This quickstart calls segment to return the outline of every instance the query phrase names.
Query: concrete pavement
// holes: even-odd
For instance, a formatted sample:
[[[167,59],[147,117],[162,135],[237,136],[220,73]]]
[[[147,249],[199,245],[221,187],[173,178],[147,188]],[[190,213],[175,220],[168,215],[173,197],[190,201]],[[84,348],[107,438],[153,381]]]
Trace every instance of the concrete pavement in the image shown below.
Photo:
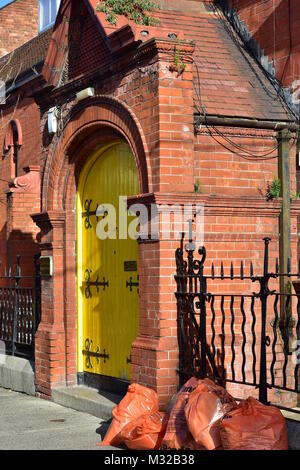
[[[10,391],[6,389],[0,388],[0,450],[48,450],[52,449],[69,450],[89,450],[114,449],[111,447],[100,447],[96,446],[108,428],[108,424],[96,417],[89,414],[76,411],[45,400]]]
[[[113,447],[100,447],[96,445],[106,433],[109,423],[104,421],[97,417],[87,413],[74,410],[46,400],[0,388],[0,450],[105,450],[119,450]],[[283,412],[287,419],[290,449],[300,450],[300,443],[299,425],[300,421],[298,414]]]

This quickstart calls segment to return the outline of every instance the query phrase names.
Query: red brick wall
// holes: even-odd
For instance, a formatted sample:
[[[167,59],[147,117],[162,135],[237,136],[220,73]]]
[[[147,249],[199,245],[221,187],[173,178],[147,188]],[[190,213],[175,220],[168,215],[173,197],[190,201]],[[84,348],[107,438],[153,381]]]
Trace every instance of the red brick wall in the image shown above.
[[[34,255],[40,252],[37,239],[38,229],[31,219],[29,214],[40,210],[39,186],[35,194],[22,191],[15,193],[10,193],[8,196],[7,219],[7,229],[6,233],[7,237],[6,246],[7,250],[6,265],[11,267],[15,273],[16,257],[19,253],[21,257],[20,261],[21,269],[22,276],[32,276],[34,272]],[[34,281],[28,281],[29,284]]]
[[[298,0],[290,0],[291,18],[290,17],[291,29],[289,26],[289,17],[288,0],[229,0],[229,2],[237,12],[240,18],[246,26],[268,58],[273,62],[277,78],[282,82],[284,86],[291,86],[295,81],[300,79],[300,36],[299,32],[300,22],[300,10]]]
[[[0,190],[0,257],[4,266],[8,264],[14,264],[17,251],[22,257],[22,267],[29,273],[30,269],[33,273],[33,264],[32,257],[37,248],[36,243],[36,236],[37,230],[31,219],[30,214],[40,210],[40,202],[33,201],[30,194],[28,199],[26,195],[13,194],[9,199],[7,195],[9,181],[12,179],[12,150],[4,154],[3,147],[5,135],[7,128],[11,119],[18,119],[21,125],[23,134],[23,144],[19,151],[19,175],[25,175],[24,167],[31,165],[37,165],[42,167],[41,156],[41,138],[39,124],[40,114],[37,106],[32,98],[26,96],[26,89],[23,89],[25,97],[3,110],[1,119],[0,130],[0,138],[1,154],[0,165],[1,169]]]
[[[223,133],[225,137],[215,134],[213,139],[205,129],[198,133],[195,144],[195,183],[199,183],[201,194],[214,194],[228,196],[245,196],[266,198],[267,187],[278,175],[277,145],[276,133],[243,129],[233,129],[219,128],[218,132]],[[291,194],[296,195],[296,166],[295,161],[296,147],[295,142],[291,141],[290,171],[291,175]]]
[[[28,41],[38,34],[38,8],[39,0],[17,0],[0,9],[0,57],[4,56]]]
[[[111,56],[109,50],[103,41],[99,36],[99,31],[95,22],[85,8],[82,8],[82,12],[80,17],[73,20],[74,26],[72,40],[72,45],[69,56],[69,79],[76,77],[89,71],[105,61],[107,62],[107,58]],[[95,56],[98,59],[95,61]]]

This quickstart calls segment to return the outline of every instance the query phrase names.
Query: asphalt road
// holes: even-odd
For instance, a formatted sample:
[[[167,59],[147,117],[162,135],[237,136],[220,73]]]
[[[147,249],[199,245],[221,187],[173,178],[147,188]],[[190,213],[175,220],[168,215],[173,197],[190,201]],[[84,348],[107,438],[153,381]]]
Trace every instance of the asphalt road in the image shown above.
[[[100,447],[96,445],[107,430],[108,424],[91,415],[66,408],[46,400],[41,399],[14,392],[0,388],[0,450],[90,450],[113,449],[108,447]]]

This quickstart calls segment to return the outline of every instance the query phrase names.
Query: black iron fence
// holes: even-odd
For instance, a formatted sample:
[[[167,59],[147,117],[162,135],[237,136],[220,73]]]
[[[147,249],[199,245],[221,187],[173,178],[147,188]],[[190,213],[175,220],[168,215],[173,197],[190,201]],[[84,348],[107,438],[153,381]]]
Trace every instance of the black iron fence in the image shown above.
[[[21,258],[18,254],[17,258],[15,275],[10,268],[5,270],[4,275],[0,276],[0,339],[1,353],[19,356],[34,359],[34,341],[35,335],[40,319],[40,286],[39,255],[34,256],[34,276],[22,276],[21,267]]]
[[[300,284],[300,269],[296,274],[292,274],[290,259],[287,263],[287,272],[281,272],[278,260],[274,263],[274,272],[269,272],[269,238],[264,238],[263,274],[255,275],[252,262],[247,266],[242,262],[237,266],[229,261],[226,268],[223,262],[217,267],[212,263],[210,267],[205,266],[206,250],[202,246],[198,251],[199,257],[195,255],[195,246],[191,241],[184,247],[182,239],[181,247],[176,251],[176,276],[177,290],[179,357],[179,371],[181,385],[191,376],[205,377],[210,376],[222,384],[230,383],[245,386],[256,387],[259,391],[259,399],[263,404],[268,404],[272,389],[272,401],[276,402],[276,394],[289,394],[289,401],[285,399],[289,406],[296,406],[300,396],[299,380],[300,350],[300,294],[298,288]],[[277,404],[282,405],[284,400],[279,400]]]

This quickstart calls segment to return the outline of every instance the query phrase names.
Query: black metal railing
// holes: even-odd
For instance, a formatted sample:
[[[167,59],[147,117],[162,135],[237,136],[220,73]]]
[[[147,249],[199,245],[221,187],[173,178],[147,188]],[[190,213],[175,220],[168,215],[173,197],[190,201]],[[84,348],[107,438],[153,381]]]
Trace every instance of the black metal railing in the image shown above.
[[[268,393],[273,388],[276,393],[289,392],[293,398],[290,400],[296,405],[299,398],[300,332],[300,271],[295,274],[291,273],[291,261],[287,262],[287,272],[281,272],[278,259],[276,259],[274,272],[269,272],[269,246],[271,239],[264,238],[263,274],[259,276],[254,274],[253,263],[246,264],[240,261],[237,267],[229,260],[226,267],[222,261],[217,270],[213,262],[209,268],[205,267],[206,249],[202,247],[198,249],[199,258],[195,256],[195,246],[190,239],[185,248],[182,240],[181,246],[176,252],[176,270],[178,321],[179,360],[180,384],[182,384],[191,376],[205,377],[210,376],[222,384],[230,383],[259,388],[259,401],[265,404],[269,403]]]
[[[0,276],[0,331],[1,353],[19,356],[34,359],[34,341],[35,335],[40,319],[40,282],[39,259],[38,254],[34,258],[34,276],[22,276],[20,263],[21,258],[18,254],[16,265],[16,271],[13,275],[11,268],[5,271],[4,275]]]

